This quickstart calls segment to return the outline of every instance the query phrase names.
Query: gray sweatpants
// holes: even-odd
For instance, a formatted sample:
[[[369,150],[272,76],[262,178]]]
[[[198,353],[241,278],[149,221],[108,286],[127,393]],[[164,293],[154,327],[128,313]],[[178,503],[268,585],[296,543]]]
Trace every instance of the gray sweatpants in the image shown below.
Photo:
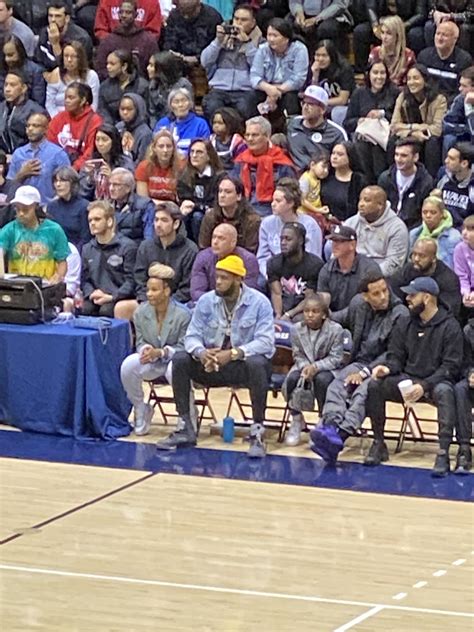
[[[366,416],[365,409],[365,405],[370,378],[366,378],[351,394],[344,384],[345,378],[352,373],[358,372],[364,368],[364,364],[355,362],[337,371],[333,371],[335,378],[328,387],[326,398],[321,420],[323,423],[330,420],[335,423],[343,430],[352,435],[360,428]]]

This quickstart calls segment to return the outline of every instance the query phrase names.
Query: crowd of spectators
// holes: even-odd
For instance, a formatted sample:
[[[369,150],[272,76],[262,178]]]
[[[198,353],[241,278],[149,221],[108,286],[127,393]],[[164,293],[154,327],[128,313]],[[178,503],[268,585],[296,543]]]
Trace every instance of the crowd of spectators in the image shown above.
[[[216,289],[216,265],[229,257],[238,256],[236,293],[243,284],[269,301],[275,317],[294,325],[295,339],[304,350],[324,330],[336,346],[340,344],[339,323],[352,334],[351,361],[344,370],[337,350],[315,384],[321,415],[331,429],[312,438],[325,457],[360,426],[368,397],[377,441],[368,461],[376,464],[386,459],[381,402],[393,396],[393,388],[379,389],[363,381],[371,375],[375,382],[390,373],[418,376],[414,349],[388,351],[395,322],[411,313],[450,321],[450,342],[458,340],[458,360],[463,354],[461,330],[474,316],[474,65],[474,7],[471,0],[252,0],[246,3],[223,0],[54,0],[43,3],[0,0],[0,243],[10,272],[39,275],[50,281],[66,280],[69,298],[82,298],[84,314],[125,318],[141,325],[158,278],[174,303],[197,310],[203,297]],[[414,396],[449,408],[448,418],[455,418],[452,402],[424,378]],[[305,421],[295,408],[288,442],[298,442]],[[300,350],[295,366],[310,380],[320,373],[304,370],[306,360],[315,363]],[[462,377],[460,371],[444,368],[443,379],[454,385]],[[137,403],[139,427],[146,428],[150,411]],[[289,398],[298,381],[294,374],[285,387]],[[168,272],[154,277],[148,271],[158,264]],[[356,387],[351,402],[343,393],[348,386]],[[178,310],[181,329],[190,320]],[[141,399],[134,381],[132,402]],[[177,397],[187,411],[188,395]],[[426,295],[420,306],[411,296]],[[135,357],[127,374],[138,370]],[[206,369],[215,365],[206,354]],[[159,307],[165,315],[169,300]]]

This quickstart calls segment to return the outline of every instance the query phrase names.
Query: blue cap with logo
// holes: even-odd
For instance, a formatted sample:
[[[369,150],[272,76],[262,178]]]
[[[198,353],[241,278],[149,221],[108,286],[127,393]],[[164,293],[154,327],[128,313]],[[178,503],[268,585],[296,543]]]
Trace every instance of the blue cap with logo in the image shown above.
[[[425,292],[435,296],[439,296],[439,287],[436,281],[430,277],[417,277],[410,282],[409,285],[400,288],[404,293],[409,295],[414,294],[421,292]]]

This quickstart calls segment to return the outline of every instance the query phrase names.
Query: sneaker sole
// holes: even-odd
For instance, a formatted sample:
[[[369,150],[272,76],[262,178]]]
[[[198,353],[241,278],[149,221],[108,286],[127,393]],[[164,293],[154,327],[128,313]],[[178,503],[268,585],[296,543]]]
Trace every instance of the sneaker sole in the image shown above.
[[[252,448],[252,447],[248,450],[247,454],[248,458],[254,459],[263,458],[266,456],[266,449],[263,447],[262,449],[256,450],[253,453]]]
[[[319,428],[315,428],[311,433],[311,439],[312,443],[310,446],[311,450],[321,457],[325,462],[330,463],[331,459],[330,455],[327,451],[326,444],[326,439],[325,434],[321,432]]]
[[[380,460],[380,462],[376,462],[365,460],[364,459],[363,465],[369,467],[374,467],[387,462],[389,461],[389,457],[388,450],[387,452],[383,454]]]
[[[294,447],[298,446],[301,442],[301,437],[299,437],[294,439],[292,438],[285,438],[284,444],[289,447]]]
[[[459,468],[455,469],[453,473],[458,476],[468,476],[470,473],[470,467],[469,469],[462,467],[464,468]]]
[[[166,451],[174,451],[183,448],[195,447],[197,444],[197,442],[189,442],[185,443],[181,443],[173,446],[172,445],[168,446],[158,443],[156,445],[157,450]]]

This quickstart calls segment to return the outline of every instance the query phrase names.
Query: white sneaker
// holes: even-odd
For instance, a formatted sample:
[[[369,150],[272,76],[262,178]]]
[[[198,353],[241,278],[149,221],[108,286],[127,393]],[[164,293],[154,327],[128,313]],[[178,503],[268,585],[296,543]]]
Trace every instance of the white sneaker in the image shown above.
[[[296,415],[292,418],[290,427],[285,436],[285,445],[293,447],[299,445],[301,438],[301,432],[303,428],[304,421],[302,415]]]
[[[134,431],[137,436],[143,436],[149,433],[150,428],[152,420],[154,413],[153,407],[146,403],[141,413],[137,412]]]

